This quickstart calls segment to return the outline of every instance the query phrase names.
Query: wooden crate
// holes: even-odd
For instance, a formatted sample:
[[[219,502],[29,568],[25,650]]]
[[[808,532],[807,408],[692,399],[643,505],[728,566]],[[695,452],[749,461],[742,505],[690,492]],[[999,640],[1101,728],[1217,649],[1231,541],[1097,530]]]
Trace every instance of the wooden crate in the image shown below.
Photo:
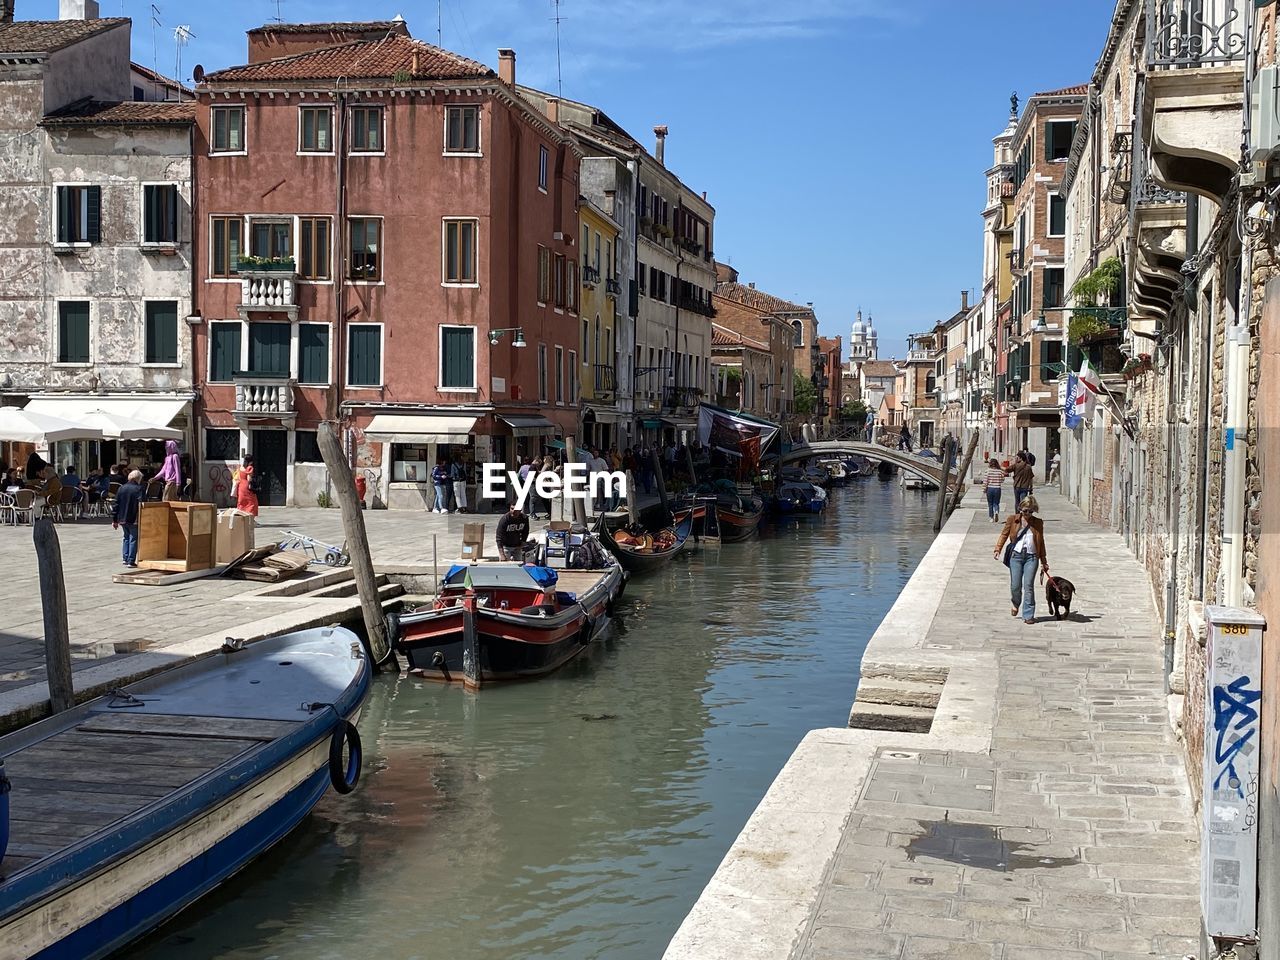
[[[144,502],[140,507],[139,521],[138,566],[145,569],[183,572],[208,569],[214,566],[215,544],[215,507],[211,504],[166,501],[162,502]]]

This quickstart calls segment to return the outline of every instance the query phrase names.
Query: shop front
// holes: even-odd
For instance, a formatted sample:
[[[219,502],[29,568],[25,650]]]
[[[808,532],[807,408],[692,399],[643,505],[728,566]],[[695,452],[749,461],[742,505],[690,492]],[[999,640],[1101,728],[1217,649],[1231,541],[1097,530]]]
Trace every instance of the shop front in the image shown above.
[[[474,414],[447,414],[433,413],[381,413],[374,415],[362,432],[365,443],[381,444],[380,470],[381,501],[389,509],[432,509],[437,495],[432,480],[432,471],[439,462],[449,466],[456,460],[461,461],[469,476],[473,476],[478,446],[477,423],[488,418]]]

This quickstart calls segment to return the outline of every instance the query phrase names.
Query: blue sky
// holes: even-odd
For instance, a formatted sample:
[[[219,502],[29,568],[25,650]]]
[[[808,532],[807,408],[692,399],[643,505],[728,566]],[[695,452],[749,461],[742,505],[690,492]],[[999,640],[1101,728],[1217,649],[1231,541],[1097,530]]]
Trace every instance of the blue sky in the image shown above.
[[[875,316],[883,356],[902,351],[906,335],[956,311],[961,290],[980,284],[980,217],[993,137],[1004,127],[1012,90],[1023,96],[1088,80],[1107,30],[1115,0],[916,0],[560,0],[563,95],[597,104],[647,145],[654,123],[668,124],[667,163],[692,189],[706,190],[717,211],[715,251],[759,287],[796,302],[814,301],[823,334],[845,336],[858,306]],[[197,62],[210,69],[245,62],[245,30],[276,17],[276,0],[221,0],[199,3],[162,0],[153,48],[150,4],[136,0],[101,0],[101,15],[134,18],[134,59],[172,75],[175,65],[174,26],[188,24],[194,35],[182,57],[186,76]],[[516,48],[518,81],[554,90],[557,80],[553,0],[441,0],[444,46],[495,67],[498,46]],[[415,37],[436,42],[437,0],[279,0],[280,15],[291,22],[405,16]],[[19,18],[56,18],[57,0],[17,0]]]

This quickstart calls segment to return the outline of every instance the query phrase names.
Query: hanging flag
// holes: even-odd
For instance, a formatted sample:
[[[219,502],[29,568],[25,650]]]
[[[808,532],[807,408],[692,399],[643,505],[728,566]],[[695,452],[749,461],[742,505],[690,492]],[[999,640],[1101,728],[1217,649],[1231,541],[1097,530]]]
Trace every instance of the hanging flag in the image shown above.
[[[1087,357],[1082,358],[1081,368],[1078,376],[1080,399],[1077,406],[1077,410],[1082,416],[1091,421],[1100,391],[1100,382],[1096,373],[1092,368]]]
[[[1070,373],[1067,378],[1063,404],[1064,427],[1075,430],[1083,424],[1083,418],[1078,409],[1078,402],[1081,398],[1082,391],[1079,379],[1076,374]]]

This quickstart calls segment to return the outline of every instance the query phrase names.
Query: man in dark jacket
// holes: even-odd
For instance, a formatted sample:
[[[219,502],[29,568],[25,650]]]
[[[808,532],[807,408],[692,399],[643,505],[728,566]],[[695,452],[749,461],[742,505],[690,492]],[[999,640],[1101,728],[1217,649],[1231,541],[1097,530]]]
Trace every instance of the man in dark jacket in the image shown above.
[[[1034,485],[1034,469],[1020,454],[1015,459],[1009,471],[1013,481],[1015,497],[1015,515],[1025,497],[1032,493]]]
[[[528,539],[530,525],[529,518],[521,511],[516,503],[512,503],[508,511],[498,520],[496,536],[499,558],[503,560],[523,560],[523,547]]]
[[[126,483],[118,489],[113,516],[113,528],[123,529],[122,556],[123,564],[127,567],[137,567],[136,560],[138,545],[138,526],[140,505],[144,498],[143,479],[140,470],[134,470],[129,473]]]

